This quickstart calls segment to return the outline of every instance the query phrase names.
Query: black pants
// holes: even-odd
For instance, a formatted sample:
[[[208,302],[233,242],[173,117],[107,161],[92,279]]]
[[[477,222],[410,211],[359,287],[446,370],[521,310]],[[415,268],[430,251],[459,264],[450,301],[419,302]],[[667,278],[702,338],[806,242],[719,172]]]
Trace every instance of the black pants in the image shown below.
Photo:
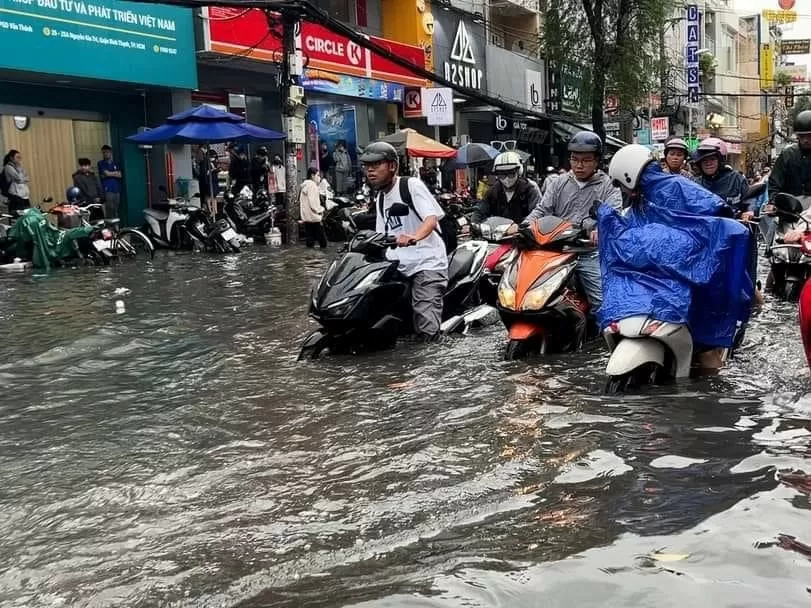
[[[321,248],[327,248],[327,243],[325,233],[322,224],[319,222],[304,222],[306,247],[313,248],[317,240]]]
[[[30,200],[25,198],[20,197],[9,193],[8,198],[8,205],[9,213],[13,215],[15,211],[22,211],[26,209],[30,208]]]

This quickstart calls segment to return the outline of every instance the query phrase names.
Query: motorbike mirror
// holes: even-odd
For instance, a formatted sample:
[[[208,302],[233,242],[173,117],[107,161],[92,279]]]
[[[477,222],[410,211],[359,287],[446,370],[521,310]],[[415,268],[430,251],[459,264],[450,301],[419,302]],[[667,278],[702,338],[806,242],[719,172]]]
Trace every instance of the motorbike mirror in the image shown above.
[[[404,203],[393,203],[389,210],[389,216],[400,217],[404,217],[408,215],[410,210],[408,206]]]
[[[801,201],[796,197],[786,193],[778,193],[774,198],[773,203],[778,210],[794,214],[801,214],[803,211],[803,206]]]

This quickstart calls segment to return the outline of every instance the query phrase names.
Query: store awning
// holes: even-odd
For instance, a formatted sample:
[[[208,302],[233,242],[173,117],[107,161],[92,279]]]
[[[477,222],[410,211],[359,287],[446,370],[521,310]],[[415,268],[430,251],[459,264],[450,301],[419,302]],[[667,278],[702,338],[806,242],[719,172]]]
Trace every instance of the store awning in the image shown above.
[[[554,133],[566,140],[570,139],[574,134],[583,130],[583,127],[562,122],[554,122],[553,127]],[[606,146],[615,149],[623,148],[627,143],[619,139],[608,135],[605,142]]]
[[[390,135],[384,137],[379,141],[384,141],[393,145],[400,154],[417,157],[442,158],[453,158],[456,154],[456,150],[419,133],[413,129],[407,128]]]

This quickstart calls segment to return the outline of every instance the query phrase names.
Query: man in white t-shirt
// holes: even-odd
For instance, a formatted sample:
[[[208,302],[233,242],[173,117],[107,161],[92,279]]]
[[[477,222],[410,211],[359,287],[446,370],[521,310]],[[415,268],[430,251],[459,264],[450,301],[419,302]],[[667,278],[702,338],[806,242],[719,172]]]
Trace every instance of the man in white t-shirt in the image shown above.
[[[376,231],[396,236],[398,248],[388,251],[388,258],[399,260],[399,270],[412,281],[411,291],[414,331],[419,337],[430,340],[438,337],[442,318],[443,300],[448,278],[448,262],[444,243],[439,233],[438,224],[444,213],[424,183],[416,178],[398,177],[398,155],[394,147],[384,142],[375,142],[366,147],[360,159],[366,172],[368,182],[376,192],[372,198],[376,207]],[[407,216],[390,215],[391,206],[396,203],[408,203],[400,193],[406,188],[411,200],[410,210]]]

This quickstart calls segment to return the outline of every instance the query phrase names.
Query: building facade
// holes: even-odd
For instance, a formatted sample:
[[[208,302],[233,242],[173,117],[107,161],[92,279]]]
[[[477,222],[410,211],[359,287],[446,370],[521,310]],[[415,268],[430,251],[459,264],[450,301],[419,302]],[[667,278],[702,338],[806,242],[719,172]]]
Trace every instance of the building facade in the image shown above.
[[[162,119],[171,108],[173,92],[194,89],[197,85],[192,11],[185,9],[112,0],[98,0],[92,4],[45,2],[20,4],[0,0],[0,52],[0,145],[4,154],[11,149],[19,150],[31,178],[31,198],[34,205],[46,198],[62,201],[80,157],[99,160],[101,145],[111,144],[123,171],[122,217],[130,223],[140,223],[143,208],[149,204],[152,184],[160,179],[148,153],[124,141],[141,127]]]

